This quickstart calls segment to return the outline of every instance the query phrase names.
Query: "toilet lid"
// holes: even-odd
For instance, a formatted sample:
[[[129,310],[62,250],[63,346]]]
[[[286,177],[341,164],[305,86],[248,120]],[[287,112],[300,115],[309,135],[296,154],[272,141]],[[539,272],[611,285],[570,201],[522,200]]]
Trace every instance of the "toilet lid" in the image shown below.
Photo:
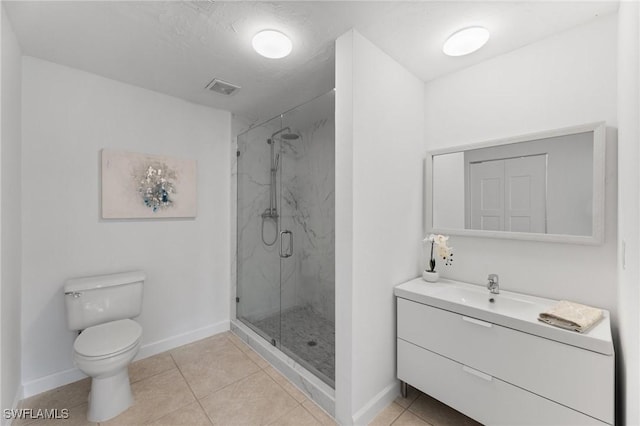
[[[102,324],[90,327],[84,330],[76,339],[74,345],[75,351],[79,354],[88,357],[102,357],[124,351],[138,342],[142,334],[142,329],[140,325],[134,321],[129,319],[123,319]]]

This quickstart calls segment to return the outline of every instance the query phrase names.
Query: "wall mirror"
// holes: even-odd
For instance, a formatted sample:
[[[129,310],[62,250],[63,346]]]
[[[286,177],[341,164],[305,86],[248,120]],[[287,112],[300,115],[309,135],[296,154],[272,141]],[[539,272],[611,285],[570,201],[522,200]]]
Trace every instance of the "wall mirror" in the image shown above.
[[[599,244],[603,241],[604,213],[605,122],[600,122],[452,148],[430,151],[427,155],[425,172],[425,204],[426,230],[430,233],[586,244]]]

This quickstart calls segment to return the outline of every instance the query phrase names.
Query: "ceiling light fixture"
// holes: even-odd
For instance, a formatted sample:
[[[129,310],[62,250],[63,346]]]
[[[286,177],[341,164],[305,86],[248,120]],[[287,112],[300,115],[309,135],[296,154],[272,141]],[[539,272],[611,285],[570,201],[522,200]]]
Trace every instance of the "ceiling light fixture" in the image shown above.
[[[292,50],[292,42],[286,35],[281,32],[274,30],[264,30],[255,35],[252,40],[252,45],[256,52],[265,57],[275,59],[283,58],[289,55]]]
[[[483,27],[475,26],[462,29],[452,34],[443,45],[443,51],[446,55],[453,56],[460,56],[469,54],[481,48],[488,40],[490,35],[488,30]]]

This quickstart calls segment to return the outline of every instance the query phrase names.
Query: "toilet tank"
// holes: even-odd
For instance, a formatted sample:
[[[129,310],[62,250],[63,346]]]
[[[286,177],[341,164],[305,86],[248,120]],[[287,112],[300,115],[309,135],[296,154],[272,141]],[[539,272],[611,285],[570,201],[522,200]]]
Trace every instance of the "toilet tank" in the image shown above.
[[[136,317],[141,313],[143,290],[143,283],[145,279],[145,274],[142,270],[120,273],[70,279],[64,284],[64,293],[68,328],[72,330],[82,330],[95,325],[116,320]]]

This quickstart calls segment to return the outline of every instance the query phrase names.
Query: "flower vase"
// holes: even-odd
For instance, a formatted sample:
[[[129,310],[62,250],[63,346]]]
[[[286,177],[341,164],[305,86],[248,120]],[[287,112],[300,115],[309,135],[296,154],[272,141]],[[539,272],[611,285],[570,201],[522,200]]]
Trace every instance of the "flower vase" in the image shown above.
[[[423,279],[428,282],[437,282],[439,278],[439,273],[436,271],[432,271],[424,270],[422,274]]]

